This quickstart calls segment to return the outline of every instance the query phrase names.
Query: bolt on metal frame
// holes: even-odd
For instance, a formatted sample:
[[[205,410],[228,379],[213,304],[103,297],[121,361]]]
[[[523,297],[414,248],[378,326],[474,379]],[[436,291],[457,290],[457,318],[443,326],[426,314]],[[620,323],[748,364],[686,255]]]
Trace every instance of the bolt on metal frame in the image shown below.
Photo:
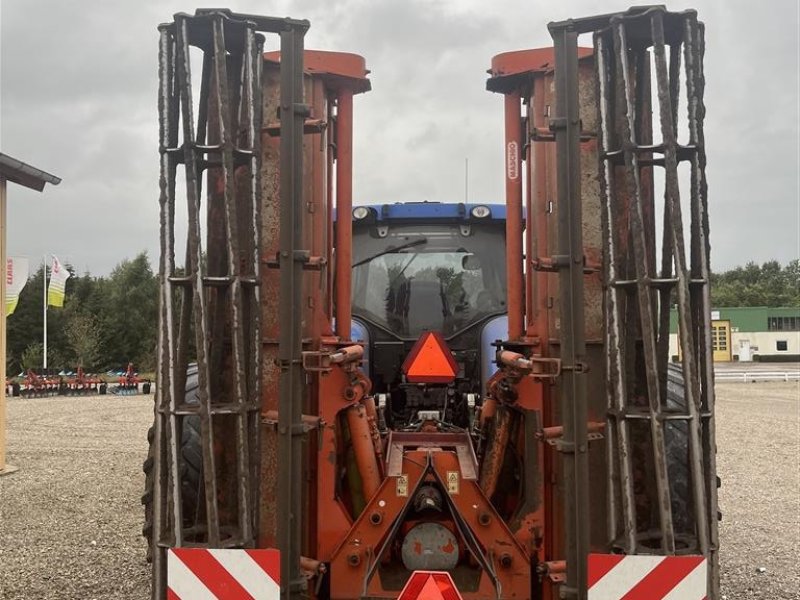
[[[594,32],[604,238],[605,316],[608,392],[609,547],[626,553],[653,552],[645,543],[655,537],[663,554],[688,553],[704,554],[709,560],[709,599],[719,597],[717,494],[713,374],[710,327],[708,211],[703,124],[704,117],[703,28],[694,10],[671,14],[663,6],[632,8],[629,12],[554,23],[549,26],[556,48],[556,137],[559,160],[559,205],[578,211],[569,217],[579,221],[560,231],[561,253],[568,253],[570,270],[562,273],[562,341],[565,363],[579,354],[581,340],[574,337],[581,318],[582,299],[579,281],[568,273],[579,270],[580,248],[579,123],[577,112],[577,35]],[[567,503],[567,580],[562,592],[568,597],[586,598],[587,526],[581,506],[589,497],[580,453],[565,454],[565,487],[579,496]],[[687,432],[692,533],[676,536],[664,424]],[[636,457],[630,430],[636,421],[648,423],[650,455],[647,461],[656,480],[657,532],[638,530],[633,474]],[[670,307],[677,303],[685,411],[667,407],[667,372]],[[563,397],[564,435],[579,447],[585,435],[586,419],[576,418],[585,405],[585,389],[565,384]],[[657,235],[655,207],[643,181],[642,168],[664,167],[665,185],[660,275],[656,272]],[[689,162],[689,259],[688,264],[681,208],[678,162]],[[653,53],[661,144],[653,144],[649,134],[650,86],[650,47]],[[684,57],[689,139],[685,145],[677,141],[682,52]],[[633,405],[634,385],[643,368],[636,361],[643,361],[645,408]],[[641,352],[637,358],[637,334],[641,339]],[[575,298],[570,304],[568,283]],[[574,431],[567,429],[574,416]]]
[[[289,132],[281,137],[281,210],[285,217],[283,233],[297,229],[293,205],[297,205],[302,156],[302,50],[308,22],[231,13],[211,8],[192,15],[177,13],[172,23],[160,25],[159,75],[161,248],[158,365],[156,400],[153,527],[153,598],[163,599],[166,592],[166,548],[177,546],[199,546],[215,548],[252,547],[256,544],[259,502],[260,412],[261,406],[259,317],[261,174],[261,75],[264,38],[258,31],[280,34],[282,55],[281,116]],[[204,506],[198,524],[185,528],[182,511],[182,429],[187,415],[200,416]],[[299,580],[299,546],[289,530],[300,530],[296,515],[302,498],[287,495],[281,510],[295,516],[280,537],[285,581]],[[176,178],[179,164],[184,164],[189,223],[184,273],[175,264]],[[203,55],[197,122],[194,122],[190,47],[200,48]],[[185,398],[191,335],[195,346],[198,382],[197,401]],[[301,406],[297,389],[281,386],[282,419],[295,419],[293,406]],[[202,173],[208,171],[207,248],[201,244],[201,209]],[[235,457],[231,460],[214,452],[214,438],[221,433],[234,440]],[[287,380],[299,368],[300,353],[286,348]],[[300,442],[293,437],[284,452],[287,473]],[[282,254],[291,257],[298,239],[282,235]],[[297,287],[288,263],[285,295]],[[219,494],[221,487],[235,489],[234,499]],[[296,327],[284,327],[281,334],[289,336]],[[295,431],[296,422],[282,428]],[[282,306],[292,303],[284,296]]]

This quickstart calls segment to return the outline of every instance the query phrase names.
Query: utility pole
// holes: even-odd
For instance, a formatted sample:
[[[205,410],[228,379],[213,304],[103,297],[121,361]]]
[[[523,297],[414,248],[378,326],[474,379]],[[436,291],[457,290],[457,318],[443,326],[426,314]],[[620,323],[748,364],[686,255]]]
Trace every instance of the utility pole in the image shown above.
[[[47,254],[45,254],[43,258],[43,370],[47,370]]]
[[[468,203],[469,199],[468,190],[468,174],[469,168],[468,157],[465,157],[465,196],[464,203]]]

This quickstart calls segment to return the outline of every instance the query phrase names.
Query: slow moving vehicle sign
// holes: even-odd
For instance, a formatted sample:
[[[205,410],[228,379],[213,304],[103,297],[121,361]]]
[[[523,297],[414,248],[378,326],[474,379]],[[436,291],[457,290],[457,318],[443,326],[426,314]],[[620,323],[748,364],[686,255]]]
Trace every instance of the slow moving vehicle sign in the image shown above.
[[[407,380],[412,383],[450,383],[455,379],[458,373],[458,367],[442,335],[435,330],[422,333],[404,362],[403,371],[406,375]]]
[[[463,600],[458,591],[449,573],[437,571],[415,571],[409,579],[397,600]]]

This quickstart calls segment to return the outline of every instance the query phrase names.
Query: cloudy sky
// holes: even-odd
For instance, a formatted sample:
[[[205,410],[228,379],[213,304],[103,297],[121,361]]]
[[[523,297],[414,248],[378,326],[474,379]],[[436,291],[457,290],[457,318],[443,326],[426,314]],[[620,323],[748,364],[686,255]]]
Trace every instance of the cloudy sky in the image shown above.
[[[15,186],[10,187],[8,254],[38,257],[47,252],[95,274],[107,273],[121,260],[144,250],[157,262],[157,25],[178,11],[194,12],[194,4],[171,0],[1,0],[0,5],[0,150],[63,178],[63,183],[40,194]],[[470,158],[469,194],[472,201],[502,201],[502,98],[484,91],[487,66],[495,53],[550,44],[547,21],[621,10],[628,5],[608,0],[452,0],[230,1],[227,5],[235,11],[310,19],[307,47],[361,53],[372,72],[373,91],[355,100],[355,203],[419,200],[460,201],[464,198],[464,158]],[[669,5],[674,10],[695,7],[707,25],[706,131],[712,226],[712,266],[716,269],[775,258],[785,263],[799,255],[798,161],[798,0],[697,0]]]

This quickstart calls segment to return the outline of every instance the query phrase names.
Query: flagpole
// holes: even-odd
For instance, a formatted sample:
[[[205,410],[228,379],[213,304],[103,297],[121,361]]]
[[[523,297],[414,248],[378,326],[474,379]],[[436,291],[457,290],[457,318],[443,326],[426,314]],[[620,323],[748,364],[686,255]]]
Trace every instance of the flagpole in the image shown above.
[[[43,321],[44,325],[43,330],[43,370],[46,371],[47,367],[47,281],[46,274],[47,254],[45,254],[43,260]]]

